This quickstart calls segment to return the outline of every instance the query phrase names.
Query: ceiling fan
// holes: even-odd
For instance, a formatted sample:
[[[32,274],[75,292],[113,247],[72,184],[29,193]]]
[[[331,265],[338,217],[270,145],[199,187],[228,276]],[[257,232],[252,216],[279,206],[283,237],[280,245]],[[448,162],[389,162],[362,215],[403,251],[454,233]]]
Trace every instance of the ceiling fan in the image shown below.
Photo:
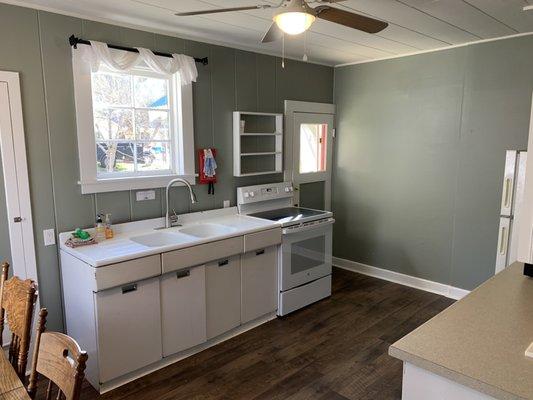
[[[332,22],[369,33],[378,33],[387,27],[388,23],[365,16],[329,6],[328,4],[336,3],[345,0],[316,0],[312,1],[300,0],[282,0],[280,4],[276,5],[263,4],[252,6],[237,7],[198,11],[190,12],[176,13],[175,16],[189,16],[228,12],[249,10],[276,9],[273,19],[273,23],[263,37],[261,41],[263,43],[271,42],[282,38],[283,34],[295,35],[300,34],[308,30],[317,17],[318,18]],[[310,7],[309,4],[319,3],[317,7]]]

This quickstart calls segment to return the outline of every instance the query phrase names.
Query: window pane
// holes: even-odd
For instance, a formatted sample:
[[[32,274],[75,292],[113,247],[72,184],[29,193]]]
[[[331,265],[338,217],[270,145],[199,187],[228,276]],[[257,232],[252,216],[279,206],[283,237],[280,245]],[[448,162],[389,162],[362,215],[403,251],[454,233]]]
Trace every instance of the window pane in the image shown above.
[[[300,152],[299,173],[312,173],[326,170],[326,155],[327,145],[326,141],[327,137],[327,124],[300,124]]]
[[[96,140],[134,139],[133,126],[133,113],[131,109],[96,108],[94,108],[94,128]]]
[[[169,112],[156,110],[136,110],[136,126],[137,140],[148,140],[152,141],[159,140],[169,140]]]
[[[135,144],[130,142],[96,142],[97,162],[97,169],[98,173],[127,172],[134,172],[134,152]]]
[[[141,76],[134,76],[135,107],[160,108],[164,109],[169,107],[168,102],[168,80]]]
[[[117,74],[98,72],[92,74],[92,82],[93,104],[98,105],[132,106],[131,80],[131,76],[126,74]]]
[[[142,147],[142,152],[138,152],[138,171],[143,171],[171,170],[170,142],[150,142],[140,144]]]

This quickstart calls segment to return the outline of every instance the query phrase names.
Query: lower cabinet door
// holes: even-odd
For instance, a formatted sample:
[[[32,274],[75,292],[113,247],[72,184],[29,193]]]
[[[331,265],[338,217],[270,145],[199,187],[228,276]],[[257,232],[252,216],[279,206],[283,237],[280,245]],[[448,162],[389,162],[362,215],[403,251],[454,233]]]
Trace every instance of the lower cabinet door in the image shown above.
[[[277,309],[278,280],[277,276],[278,264],[277,246],[272,246],[266,248],[248,252],[243,255],[241,263],[242,289],[241,320],[245,323],[272,312]]]
[[[160,291],[160,278],[156,277],[115,288],[109,289],[94,294],[97,317],[99,380],[104,383],[162,359],[161,324]]]
[[[205,266],[200,266],[163,275],[161,279],[162,338],[163,344],[163,356],[165,357],[195,346],[206,341],[206,309]]]
[[[241,313],[240,309],[241,299],[241,287],[240,256],[234,256],[206,264],[206,289],[207,311],[207,338],[211,339],[240,325],[241,321]]]

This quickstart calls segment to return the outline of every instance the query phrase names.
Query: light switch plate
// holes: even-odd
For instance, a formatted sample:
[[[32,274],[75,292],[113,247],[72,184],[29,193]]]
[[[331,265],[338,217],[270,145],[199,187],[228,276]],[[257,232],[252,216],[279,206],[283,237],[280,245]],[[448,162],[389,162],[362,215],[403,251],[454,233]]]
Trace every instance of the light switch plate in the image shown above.
[[[149,190],[145,191],[137,191],[136,194],[136,201],[142,201],[155,200],[156,197],[155,190]]]
[[[230,200],[224,200],[223,203],[223,207],[226,208],[230,207]]]
[[[48,230],[43,230],[44,244],[46,246],[51,246],[56,244],[55,237],[55,230],[53,229],[46,229]]]

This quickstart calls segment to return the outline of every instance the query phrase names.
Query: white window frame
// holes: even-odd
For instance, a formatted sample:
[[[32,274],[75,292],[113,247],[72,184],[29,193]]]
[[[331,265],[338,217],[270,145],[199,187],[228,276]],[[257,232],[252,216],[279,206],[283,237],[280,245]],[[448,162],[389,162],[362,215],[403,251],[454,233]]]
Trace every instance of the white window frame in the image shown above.
[[[171,180],[179,177],[185,179],[191,184],[195,184],[194,142],[192,84],[181,86],[178,74],[173,76],[174,83],[169,88],[170,93],[169,106],[177,108],[178,112],[170,113],[174,117],[170,124],[170,129],[178,133],[172,135],[172,145],[174,149],[171,156],[173,169],[176,173],[148,171],[141,176],[124,174],[116,177],[110,177],[98,176],[96,164],[96,140],[94,132],[93,107],[90,64],[83,59],[80,51],[73,49],[73,79],[75,96],[78,147],[81,193],[85,194],[126,190],[132,190],[165,187]],[[132,73],[161,77],[148,71],[134,71]],[[111,49],[111,53],[119,51]]]

